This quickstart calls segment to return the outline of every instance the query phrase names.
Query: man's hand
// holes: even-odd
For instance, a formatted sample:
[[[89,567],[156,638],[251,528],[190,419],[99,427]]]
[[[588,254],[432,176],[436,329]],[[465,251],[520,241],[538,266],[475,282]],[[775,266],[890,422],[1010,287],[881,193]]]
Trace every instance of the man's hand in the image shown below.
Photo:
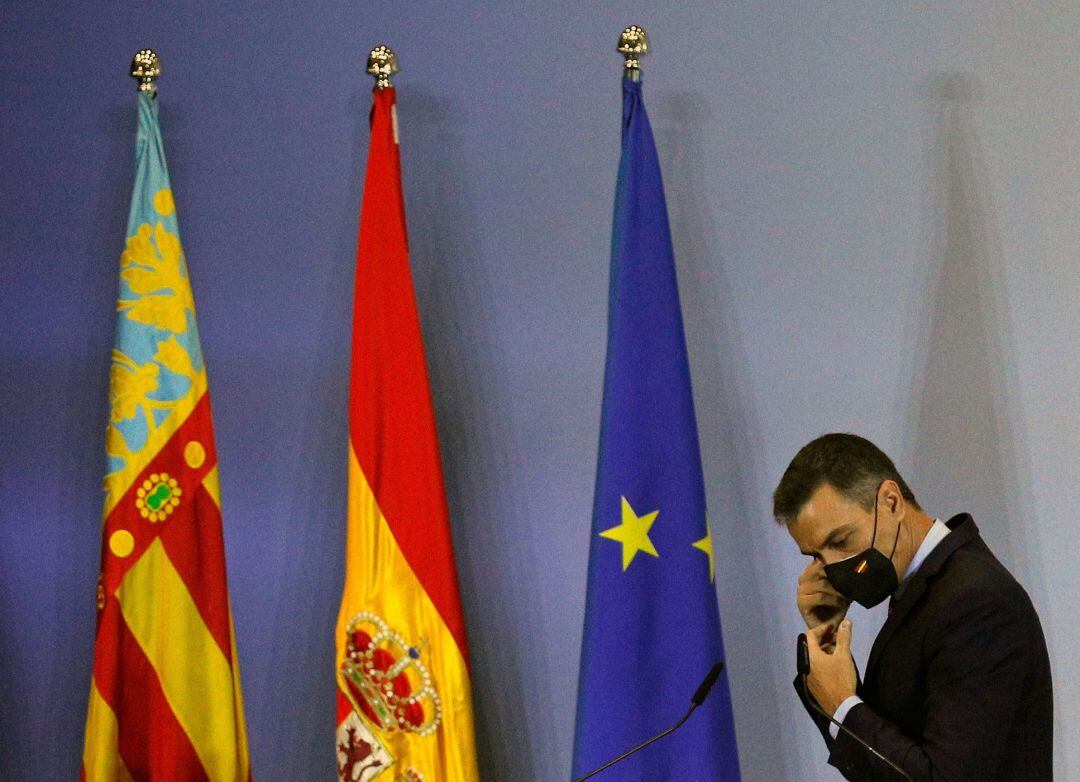
[[[822,648],[821,639],[828,630],[828,625],[821,624],[816,628],[811,628],[807,634],[807,641],[810,660],[810,672],[807,681],[811,694],[828,714],[833,714],[844,700],[856,694],[857,676],[850,648],[851,640],[851,620],[844,620],[840,624],[835,636],[835,649],[830,653]]]
[[[835,643],[836,630],[850,606],[850,602],[836,591],[826,577],[823,565],[816,560],[806,567],[799,578],[797,592],[797,606],[809,630],[824,627],[825,632],[819,639],[821,647],[831,653]]]

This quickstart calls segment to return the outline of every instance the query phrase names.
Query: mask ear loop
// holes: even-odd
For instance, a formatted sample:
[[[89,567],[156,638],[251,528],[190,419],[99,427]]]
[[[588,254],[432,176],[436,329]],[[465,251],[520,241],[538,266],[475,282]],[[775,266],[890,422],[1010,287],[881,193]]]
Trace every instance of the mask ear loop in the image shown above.
[[[880,489],[880,483],[875,493],[874,514],[874,519],[871,544],[871,548],[873,548],[876,541],[876,531],[878,524],[878,497],[877,493]]]
[[[871,548],[873,548],[876,540],[876,531],[878,524],[878,508],[879,506],[877,493],[875,493],[874,516],[874,524],[872,534]],[[896,537],[894,539],[894,545],[890,554],[889,560],[892,560],[897,547],[900,529],[900,526],[898,522]],[[880,491],[880,483],[877,490]]]
[[[894,539],[894,545],[889,558],[891,562],[895,553],[897,547],[900,529],[900,525],[898,521],[896,537]],[[875,516],[876,514],[876,510],[877,504],[875,500]]]

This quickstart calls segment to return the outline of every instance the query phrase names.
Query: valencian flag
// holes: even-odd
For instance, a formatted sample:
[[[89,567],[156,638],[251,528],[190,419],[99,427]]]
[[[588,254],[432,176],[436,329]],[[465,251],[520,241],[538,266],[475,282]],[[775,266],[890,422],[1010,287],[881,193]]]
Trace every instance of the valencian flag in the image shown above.
[[[336,742],[339,779],[343,782],[456,782],[477,779],[468,657],[431,396],[409,262],[393,87],[375,88],[356,266],[349,403],[349,452],[345,582],[336,631],[338,700]]]
[[[720,620],[713,582],[713,554],[707,523],[701,462],[674,260],[659,163],[639,81],[623,78],[622,149],[616,188],[610,281],[609,326],[597,478],[595,490],[573,767],[576,778],[674,723],[684,713],[697,686],[723,654]],[[623,762],[613,780],[739,780],[739,770],[727,677],[722,677],[705,703],[678,732]]]
[[[197,330],[192,290],[179,238],[176,212],[164,155],[155,96],[150,92],[139,92],[136,171],[125,249],[121,255],[117,326],[110,373],[111,411],[107,428],[103,544],[92,680],[81,777],[89,782],[131,780],[245,782],[251,778],[236,649],[227,590],[217,462],[206,373]]]

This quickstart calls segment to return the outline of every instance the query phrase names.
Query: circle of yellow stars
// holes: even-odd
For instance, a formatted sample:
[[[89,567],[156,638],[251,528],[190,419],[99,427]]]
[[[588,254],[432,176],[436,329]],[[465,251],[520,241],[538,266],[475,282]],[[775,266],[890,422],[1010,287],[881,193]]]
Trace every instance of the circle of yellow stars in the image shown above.
[[[658,558],[659,554],[649,536],[649,532],[659,516],[659,509],[640,515],[636,512],[625,497],[621,497],[621,524],[598,533],[601,537],[618,542],[622,545],[622,571],[626,571],[639,552]],[[706,523],[706,534],[702,539],[692,542],[692,547],[704,553],[708,559],[710,582],[715,580],[715,569],[712,543]]]

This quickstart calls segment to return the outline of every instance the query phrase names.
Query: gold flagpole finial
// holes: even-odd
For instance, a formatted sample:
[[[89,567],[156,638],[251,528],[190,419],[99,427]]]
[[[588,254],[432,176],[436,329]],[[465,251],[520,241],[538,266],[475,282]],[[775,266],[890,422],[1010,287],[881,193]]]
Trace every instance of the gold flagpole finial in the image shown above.
[[[647,54],[649,50],[648,36],[643,27],[636,25],[630,25],[623,30],[620,36],[617,51],[624,56],[624,74],[634,81],[640,81],[641,67],[640,58]]]
[[[393,74],[399,71],[396,57],[392,49],[385,45],[379,45],[372,49],[368,57],[366,72],[376,78],[375,88],[380,90],[393,86],[391,81]]]
[[[152,49],[146,48],[138,51],[133,58],[129,74],[138,81],[138,91],[155,94],[157,90],[156,80],[161,74],[160,58]]]

